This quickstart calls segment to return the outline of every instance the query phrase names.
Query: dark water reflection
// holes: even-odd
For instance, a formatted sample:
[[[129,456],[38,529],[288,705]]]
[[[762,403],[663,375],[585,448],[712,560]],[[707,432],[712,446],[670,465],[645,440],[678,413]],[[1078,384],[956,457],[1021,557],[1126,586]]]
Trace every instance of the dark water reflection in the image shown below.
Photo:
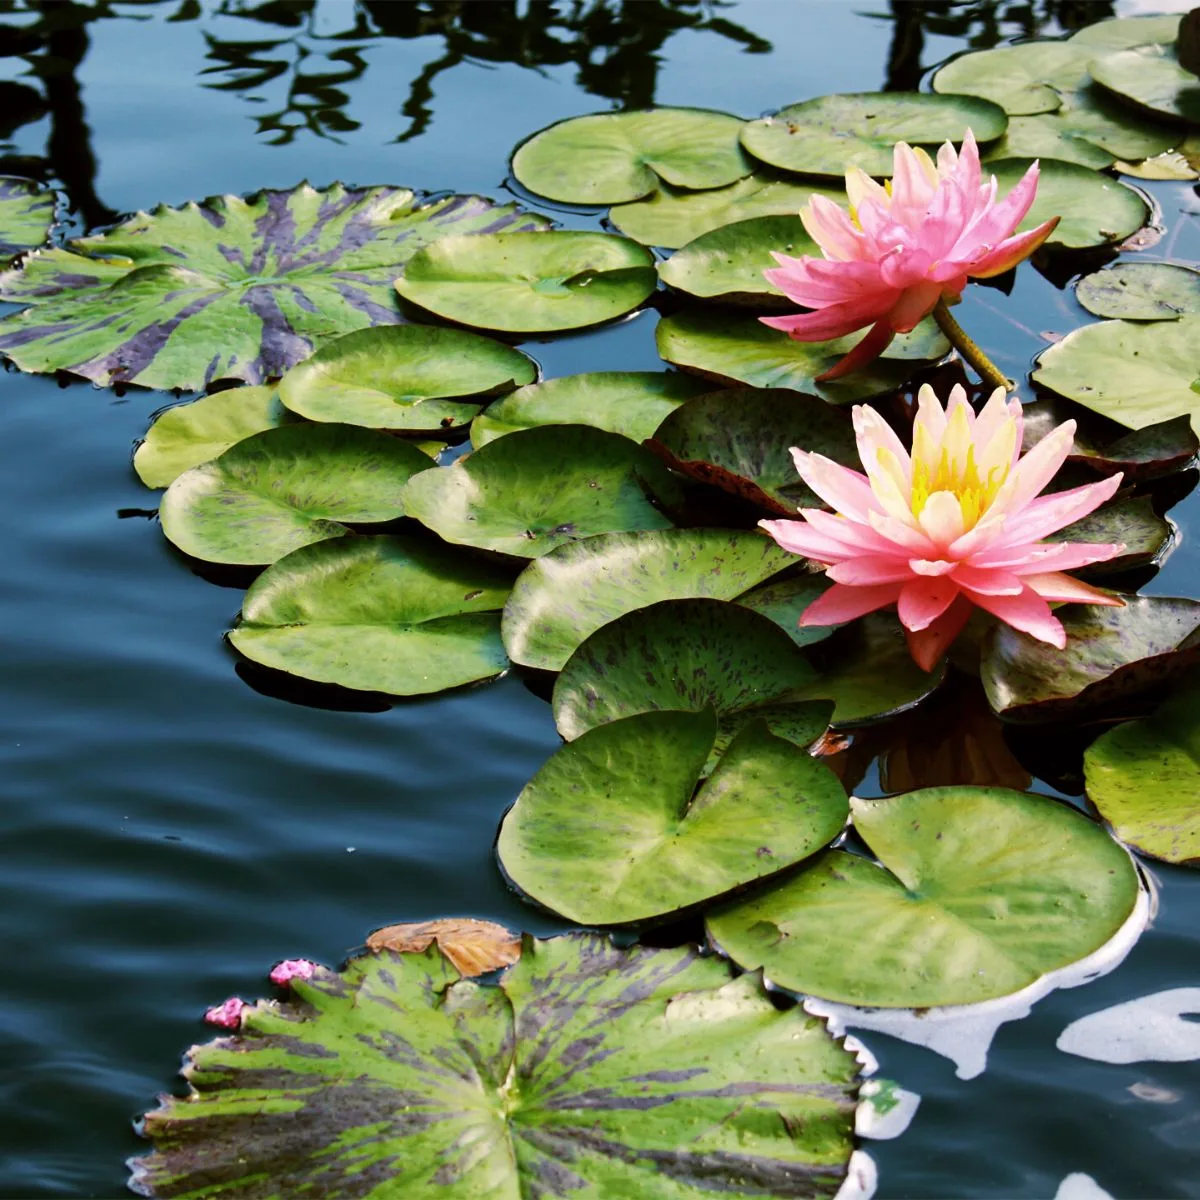
[[[518,678],[417,703],[352,705],[325,690],[294,687],[235,662],[220,638],[239,608],[239,591],[203,580],[165,546],[129,464],[130,448],[168,397],[132,389],[126,396],[6,372],[0,471],[0,938],[6,969],[0,988],[0,1197],[120,1196],[123,1157],[138,1150],[128,1121],[167,1086],[184,1045],[206,1035],[198,1014],[231,992],[256,995],[273,960],[299,954],[335,962],[379,924],[450,914],[490,916],[543,933],[556,927],[505,891],[490,854],[498,817],[557,742],[546,704]],[[81,228],[154,204],[313,180],[497,192],[513,145],[543,124],[575,113],[660,102],[755,113],[823,91],[913,87],[924,69],[958,49],[1040,32],[1057,33],[1110,14],[1110,3],[878,3],[875,17],[842,0],[369,2],[18,3],[0,2],[0,170],[36,174],[65,188]],[[880,1035],[869,1039],[885,1073],[925,1098],[906,1136],[870,1147],[881,1166],[881,1197],[1050,1197],[1067,1173],[1085,1171],[1117,1197],[1192,1196],[1200,1173],[1196,1064],[1106,1066],[1059,1054],[1054,1039],[1077,1016],[1153,991],[1197,983],[1200,880],[1182,870],[1160,869],[1161,914],[1121,969],[1085,988],[1051,994],[1027,1020],[1001,1028],[986,1074],[964,1083],[945,1059]],[[1085,318],[1071,296],[1032,270],[1021,271],[1011,295],[975,288],[962,317],[1016,377],[1036,352]],[[599,332],[525,344],[549,377],[583,370],[656,368],[653,310]],[[861,765],[865,791],[960,769],[932,744],[937,729],[915,719],[909,742]],[[982,756],[1016,780],[1030,770],[1069,792],[1077,747],[1032,747],[981,733]],[[1171,510],[1189,536],[1146,591],[1200,594],[1195,496]],[[1186,185],[1155,185],[1169,231],[1158,253],[1200,258],[1194,195]]]

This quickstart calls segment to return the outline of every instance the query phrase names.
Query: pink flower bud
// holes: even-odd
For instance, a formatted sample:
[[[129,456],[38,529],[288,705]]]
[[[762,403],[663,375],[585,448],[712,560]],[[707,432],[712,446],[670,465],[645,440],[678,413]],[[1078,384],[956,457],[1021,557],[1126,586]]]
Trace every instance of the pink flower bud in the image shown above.
[[[222,1004],[208,1009],[204,1015],[204,1020],[211,1025],[227,1029],[239,1029],[243,1012],[249,1005],[239,997],[231,997]]]
[[[269,977],[272,982],[281,987],[287,987],[292,979],[306,980],[311,978],[318,964],[306,959],[290,959],[278,963],[271,971]]]

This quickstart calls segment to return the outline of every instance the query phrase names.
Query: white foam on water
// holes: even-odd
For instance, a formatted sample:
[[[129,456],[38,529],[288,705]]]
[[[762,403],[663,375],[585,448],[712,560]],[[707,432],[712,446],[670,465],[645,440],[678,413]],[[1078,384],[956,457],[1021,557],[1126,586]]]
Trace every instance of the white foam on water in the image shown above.
[[[1109,1064],[1126,1064],[1138,1062],[1182,1062],[1200,1059],[1200,1022],[1181,1019],[1183,1013],[1200,1014],[1200,987],[1183,987],[1166,990],[1129,1001],[1092,1013],[1069,1024],[1056,1041],[1057,1048],[1066,1053]]]
[[[865,1150],[854,1150],[848,1163],[847,1174],[833,1200],[872,1200],[878,1185],[878,1169],[874,1160]]]
[[[855,1131],[858,1136],[875,1140],[888,1140],[896,1138],[907,1130],[920,1104],[921,1098],[919,1094],[894,1086],[887,1088],[889,1081],[869,1080],[862,1086],[856,1117]],[[892,1102],[886,1112],[877,1107],[874,1098],[886,1089]]]
[[[1075,1172],[1065,1177],[1060,1184],[1053,1200],[1113,1200],[1110,1194],[1100,1187],[1093,1178],[1083,1172]]]
[[[1000,1025],[1029,1016],[1033,1004],[1054,990],[1081,986],[1107,974],[1121,964],[1152,919],[1157,907],[1152,880],[1139,870],[1140,888],[1133,910],[1116,934],[1105,944],[1083,959],[1047,974],[1020,991],[1005,997],[973,1004],[929,1008],[923,1010],[857,1007],[809,996],[802,1001],[805,1010],[828,1021],[831,1032],[840,1036],[848,1028],[872,1030],[927,1048],[953,1061],[959,1079],[973,1079],[985,1070],[990,1046]]]

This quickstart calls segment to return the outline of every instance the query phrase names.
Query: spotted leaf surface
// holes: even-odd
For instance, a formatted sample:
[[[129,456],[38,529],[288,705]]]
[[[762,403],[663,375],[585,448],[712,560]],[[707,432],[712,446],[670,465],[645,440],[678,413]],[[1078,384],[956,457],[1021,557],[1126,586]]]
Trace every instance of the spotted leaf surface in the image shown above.
[[[465,981],[436,950],[402,956],[387,952],[355,960],[340,976],[327,972],[291,984],[295,1000],[283,1005],[262,1003],[246,1011],[239,1035],[192,1048],[183,1071],[194,1091],[188,1099],[169,1098],[144,1121],[154,1152],[134,1164],[133,1189],[145,1196],[258,1200],[287,1196],[468,1200],[506,1200],[521,1196],[593,1200],[652,1195],[657,1200],[827,1196],[836,1193],[852,1149],[857,1062],[818,1022],[798,1009],[777,1011],[753,975],[733,979],[727,965],[689,949],[617,949],[603,937],[582,934],[544,941],[527,940],[523,954],[494,987]]]
[[[0,350],[26,371],[68,370],[104,385],[125,382],[160,388],[200,389],[217,378],[234,378],[257,384],[279,375],[330,339],[369,326],[402,322],[392,285],[407,261],[423,247],[450,233],[546,229],[546,220],[478,196],[456,195],[425,203],[409,188],[348,189],[338,184],[319,191],[304,183],[291,191],[264,191],[248,197],[224,196],[136,215],[105,234],[76,240],[27,259],[22,268],[0,274],[0,299],[29,306],[0,322]]]

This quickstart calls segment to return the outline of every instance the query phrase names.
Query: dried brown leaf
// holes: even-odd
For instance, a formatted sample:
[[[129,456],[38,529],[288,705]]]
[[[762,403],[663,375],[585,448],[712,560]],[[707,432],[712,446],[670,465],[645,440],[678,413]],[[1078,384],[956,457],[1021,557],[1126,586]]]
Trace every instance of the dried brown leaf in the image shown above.
[[[447,918],[423,922],[398,924],[383,927],[371,933],[366,940],[367,949],[376,953],[385,949],[403,953],[424,951],[434,942],[463,976],[472,977],[508,966],[517,961],[521,953],[521,938],[497,923],[467,918]]]

